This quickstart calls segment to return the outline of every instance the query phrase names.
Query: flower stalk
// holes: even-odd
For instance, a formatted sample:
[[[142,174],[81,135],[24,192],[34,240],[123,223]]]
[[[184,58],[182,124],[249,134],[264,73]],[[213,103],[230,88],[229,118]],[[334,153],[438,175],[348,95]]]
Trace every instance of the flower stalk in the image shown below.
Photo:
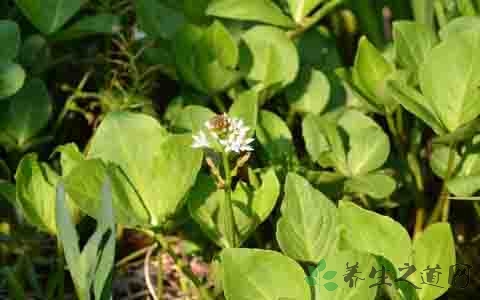
[[[205,130],[200,130],[197,134],[193,136],[194,141],[192,145],[193,148],[207,148],[212,150],[218,154],[222,161],[223,167],[223,176],[213,160],[210,156],[206,157],[206,162],[212,175],[216,179],[217,189],[224,189],[224,197],[222,203],[219,204],[221,208],[219,229],[224,235],[225,240],[224,247],[235,247],[239,245],[239,240],[240,236],[236,224],[232,196],[232,178],[236,176],[240,168],[246,164],[250,156],[250,152],[254,150],[251,144],[254,140],[247,135],[250,130],[241,119],[230,117],[226,113],[213,117],[204,124]],[[232,157],[236,159],[236,162],[232,169],[231,162]]]
[[[223,153],[223,161],[225,176],[225,184],[224,188],[225,194],[223,206],[223,222],[221,223],[225,225],[225,233],[228,244],[231,248],[237,246],[237,233],[233,208],[233,204],[231,196],[232,192],[231,186],[232,180],[229,157],[227,153]]]

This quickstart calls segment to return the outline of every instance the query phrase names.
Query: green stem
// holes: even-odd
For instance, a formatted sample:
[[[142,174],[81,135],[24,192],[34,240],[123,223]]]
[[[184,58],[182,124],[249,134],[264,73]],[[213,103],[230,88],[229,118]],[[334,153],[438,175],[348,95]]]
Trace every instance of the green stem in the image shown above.
[[[148,251],[150,247],[150,246],[143,248],[136,251],[123,258],[116,263],[115,268],[120,268],[132,261],[136,259],[145,255]]]
[[[230,167],[230,163],[228,153],[223,153],[223,162],[225,177],[225,185],[224,189],[225,191],[225,195],[223,205],[223,212],[222,214],[223,218],[223,222],[222,222],[225,226],[225,231],[226,239],[230,247],[234,247],[237,246],[237,238],[233,207],[231,196],[232,191],[231,190],[232,180]]]
[[[213,94],[212,98],[215,105],[216,105],[220,112],[226,112],[227,110],[221,98],[218,94],[214,95]]]
[[[65,265],[63,248],[61,244],[60,240],[57,240],[57,246],[58,270],[57,268],[58,276],[57,299],[62,300],[66,299],[65,298],[65,291],[64,287],[65,283]]]
[[[343,0],[332,0],[325,4],[316,12],[310,17],[305,18],[298,28],[288,32],[287,31],[287,35],[292,39],[300,35],[309,29],[313,26],[324,17],[330,13],[345,1]]]
[[[449,148],[449,155],[447,169],[442,188],[440,194],[433,212],[428,224],[431,224],[440,219],[444,222],[448,220],[449,213],[450,203],[448,188],[447,184],[449,180],[453,174],[454,170],[455,146],[454,144],[451,144]]]
[[[447,16],[446,16],[444,7],[440,0],[436,0],[435,2],[434,0],[434,5],[435,15],[437,19],[438,25],[439,23],[440,28],[444,27],[448,22]]]
[[[27,299],[26,295],[22,286],[22,285],[15,275],[15,274],[11,269],[7,268],[5,271],[5,273],[9,294],[10,299],[15,300],[22,300]]]
[[[399,132],[396,126],[395,119],[394,121],[393,113],[387,113],[386,115],[387,123],[388,127],[392,134],[395,145],[401,156],[404,157],[405,155],[405,150],[400,137]]]
[[[416,187],[415,191],[416,197],[416,214],[414,232],[414,236],[419,233],[423,231],[424,224],[425,220],[425,207],[424,190],[424,186],[422,172],[419,162],[415,153],[410,151],[407,155],[407,162],[410,170],[414,178]]]
[[[413,11],[415,21],[422,24],[426,25],[428,28],[432,30],[433,33],[434,29],[434,9],[432,1],[436,1],[434,0],[410,0]]]
[[[404,123],[403,110],[402,108],[398,108],[396,111],[396,124],[398,132],[399,137],[403,145],[404,144],[407,142],[407,137],[405,132]]]

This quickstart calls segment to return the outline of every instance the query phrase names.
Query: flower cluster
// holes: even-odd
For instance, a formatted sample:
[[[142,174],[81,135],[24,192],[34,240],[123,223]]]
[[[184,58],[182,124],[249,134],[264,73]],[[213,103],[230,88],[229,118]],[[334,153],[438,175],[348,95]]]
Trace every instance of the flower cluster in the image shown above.
[[[230,117],[226,114],[222,114],[214,117],[205,123],[206,133],[201,129],[198,134],[193,136],[194,140],[192,147],[195,148],[212,148],[220,150],[227,153],[233,152],[237,153],[254,151],[250,144],[255,140],[252,138],[248,138],[249,127],[245,126],[243,120]]]

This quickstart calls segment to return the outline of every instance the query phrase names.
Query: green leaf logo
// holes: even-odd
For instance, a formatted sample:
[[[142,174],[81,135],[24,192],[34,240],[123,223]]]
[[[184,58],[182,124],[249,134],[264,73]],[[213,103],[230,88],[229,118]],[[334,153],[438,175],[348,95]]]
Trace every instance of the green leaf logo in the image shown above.
[[[326,262],[323,258],[314,269],[314,267],[308,267],[309,273],[310,275],[305,278],[306,281],[308,285],[313,286],[317,284],[318,276],[319,278],[319,273],[326,269]],[[331,280],[337,275],[337,271],[327,271],[323,274],[322,278],[326,280]],[[337,283],[332,282],[328,282],[324,284],[323,285],[327,291],[332,291],[336,290],[338,287]]]

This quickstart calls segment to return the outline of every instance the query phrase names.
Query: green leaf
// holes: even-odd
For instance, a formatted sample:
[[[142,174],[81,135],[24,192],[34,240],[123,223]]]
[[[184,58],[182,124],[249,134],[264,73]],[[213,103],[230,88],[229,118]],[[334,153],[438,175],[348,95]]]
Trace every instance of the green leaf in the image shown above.
[[[294,23],[288,18],[274,2],[270,0],[251,0],[247,2],[240,0],[220,0],[214,1],[208,6],[206,13],[213,16],[232,19],[250,21],[256,21],[269,24],[286,27],[293,27]]]
[[[237,43],[227,29],[218,21],[216,21],[205,30],[202,37],[195,46],[196,64],[196,69],[199,79],[202,83],[207,93],[214,94],[223,91],[228,88],[240,79],[240,75],[235,69],[239,60],[239,56]]]
[[[216,94],[230,87],[241,78],[239,72],[235,69],[238,61],[238,47],[236,42],[228,31],[220,22],[217,21],[205,29],[191,25],[185,26],[176,36],[174,42],[174,48],[175,58],[178,70],[183,79],[198,90],[211,95]]]
[[[452,179],[448,181],[447,185],[449,192],[459,197],[467,197],[471,196],[477,192],[480,188],[480,174],[465,176],[459,176]]]
[[[83,0],[44,0],[40,1],[34,0],[15,0],[15,1],[22,11],[25,16],[29,19],[31,23],[43,33],[48,35],[55,32],[59,29],[80,10],[81,6],[86,2]]]
[[[304,119],[302,124],[302,128],[303,136],[306,146],[308,152],[311,158],[315,162],[321,164],[322,158],[330,149],[329,143],[325,135],[320,128],[323,121],[322,118],[311,114],[308,114]]]
[[[21,89],[23,85],[25,80],[26,74],[24,70],[20,65],[10,62],[0,63],[0,101],[8,97],[12,96],[16,93]]]
[[[477,54],[480,50],[480,34],[476,32],[466,32],[466,33],[447,39],[434,48],[432,50],[419,71],[419,76],[421,89],[426,97],[430,100],[436,114],[446,128],[451,132],[473,120],[480,114],[480,91],[478,84],[480,77],[480,59]]]
[[[417,286],[421,285],[422,289],[416,291],[420,300],[432,300],[438,298],[448,290],[449,286],[447,269],[451,266],[455,264],[456,259],[454,239],[449,223],[438,223],[427,227],[423,233],[416,238],[413,244],[413,261],[418,271],[412,275],[412,280]],[[435,268],[438,264],[442,270],[437,270],[444,274],[434,274],[439,277],[438,285],[436,279],[432,282],[428,282],[428,267]],[[431,283],[438,286],[433,286],[426,284],[422,284],[422,275],[426,283]]]
[[[101,34],[113,34],[118,33],[121,28],[120,18],[118,16],[110,14],[98,14],[93,16],[86,16],[67,28],[55,34],[53,37],[54,40],[59,41],[71,40],[81,38],[92,35]]]
[[[424,122],[433,130],[440,135],[446,134],[447,130],[440,120],[433,108],[433,106],[428,99],[414,89],[399,81],[390,81],[388,85],[389,87],[389,92],[393,99],[401,104],[406,110],[410,112],[416,116]]]
[[[288,173],[285,186],[285,197],[282,203],[281,211],[282,215],[277,224],[277,228],[276,237],[282,251],[287,255],[296,260],[311,262],[316,262],[327,256],[329,252],[336,248],[337,237],[336,230],[336,207],[331,201],[320,192],[312,187],[305,179],[293,173]]]
[[[383,199],[388,197],[395,191],[396,187],[396,183],[394,179],[389,176],[383,174],[377,173],[379,174],[371,174],[363,175],[359,177],[356,177],[346,180],[344,188],[346,192],[355,193],[365,194],[375,199]]]
[[[349,245],[358,251],[364,252],[385,257],[396,266],[400,266],[409,261],[411,248],[411,241],[408,233],[402,225],[390,218],[362,208],[350,202],[340,201],[339,208],[339,214],[341,223],[344,227],[342,236]]]
[[[387,81],[390,75],[394,72],[394,68],[368,40],[365,36],[360,39],[357,53],[355,59],[353,70],[353,80],[356,86],[376,104],[382,107],[382,111],[392,111],[395,103],[386,93]]]
[[[148,34],[153,37],[158,37],[166,39],[172,39],[178,31],[186,22],[185,17],[182,12],[170,6],[166,3],[154,0],[139,0],[135,2],[137,17],[140,27]]]
[[[3,45],[0,50],[0,63],[8,62],[14,59],[17,55],[20,45],[21,40],[20,35],[20,29],[18,25],[14,22],[7,20],[0,20],[0,43]]]
[[[222,66],[229,68],[235,68],[238,62],[239,56],[239,51],[235,40],[226,27],[224,27],[222,23],[218,21],[214,21],[212,25],[208,29],[205,35],[207,45],[211,45],[212,55],[219,61]],[[209,52],[208,51],[204,49],[205,52]]]
[[[81,300],[90,299],[89,292],[89,287],[86,281],[84,270],[83,261],[79,261],[81,254],[79,246],[79,238],[75,229],[75,225],[65,203],[67,198],[63,184],[59,183],[56,189],[56,198],[54,206],[52,210],[55,216],[58,232],[58,238],[61,240],[65,255],[65,258],[69,267],[75,286],[77,294]]]
[[[300,24],[303,20],[305,16],[306,16],[320,4],[326,0],[287,0],[288,4],[289,4],[290,12],[296,22],[296,23]]]
[[[252,129],[248,132],[252,136],[257,125],[258,113],[259,109],[258,100],[258,95],[256,92],[248,90],[239,94],[237,98],[234,102],[230,108],[229,113],[230,116],[238,118],[244,121],[245,125]]]
[[[178,113],[176,117],[172,122],[172,126],[176,132],[181,133],[192,132],[196,134],[199,130],[205,130],[205,123],[213,117],[215,116],[215,113],[209,109],[203,106],[194,105],[190,105],[183,108],[180,113]]]
[[[474,137],[480,130],[480,120],[476,119],[475,120],[459,128],[453,132],[445,135],[434,138],[432,141],[433,144],[445,144],[443,145],[459,144]]]
[[[194,55],[196,48],[203,36],[204,32],[201,28],[191,25],[187,25],[175,35],[173,42],[173,50],[175,54],[175,60],[179,74],[185,81],[198,90],[205,91],[202,83],[198,77],[196,67],[197,69],[196,55]]]
[[[466,145],[461,149],[460,155],[455,149],[453,164],[453,174],[447,183],[447,185],[449,192],[460,197],[469,197],[479,190],[480,174],[480,165],[479,140],[480,136],[477,135]],[[435,174],[441,178],[445,178],[448,169],[449,147],[442,145],[434,147],[431,157],[430,165]]]
[[[356,251],[352,250],[341,250],[337,249],[331,252],[329,256],[324,258],[328,265],[328,269],[344,276],[336,276],[330,279],[318,277],[317,283],[313,288],[314,295],[313,299],[318,300],[347,300],[351,299],[374,300],[377,293],[377,287],[370,288],[371,282],[368,277],[372,267],[377,268],[377,264],[374,256]],[[345,279],[345,275],[349,273],[347,266],[352,267],[358,263],[358,275],[359,279],[352,278],[353,286],[349,286],[350,282]],[[323,275],[325,277],[328,272]]]
[[[238,249],[232,248],[223,250],[221,255],[223,268],[223,285],[225,292],[225,296],[227,300],[253,299],[264,300],[295,299],[310,299],[310,295],[309,288],[304,279],[305,275],[301,267],[293,260],[279,253],[267,250],[249,249]],[[265,281],[265,274],[270,274],[270,279]]]
[[[20,49],[18,60],[21,65],[32,73],[37,74],[40,72],[45,70],[52,61],[52,55],[50,46],[46,39],[42,35],[38,34],[33,34],[26,38],[23,42]]]
[[[451,37],[454,37],[465,32],[474,31],[478,30],[480,27],[480,18],[477,16],[465,16],[459,17],[454,19],[443,27],[442,27],[439,33],[442,40],[446,40]]]
[[[80,300],[84,300],[91,299],[91,289],[93,288],[95,299],[107,299],[111,298],[111,283],[110,278],[114,263],[115,258],[115,228],[112,201],[111,186],[107,177],[102,186],[101,201],[101,206],[97,213],[100,217],[98,221],[96,230],[86,243],[81,252],[78,246],[79,239],[69,213],[64,204],[66,197],[65,191],[63,183],[58,184],[57,193],[56,211],[59,236],[65,251],[66,260],[70,270],[75,286],[77,294]]]
[[[32,138],[37,135],[40,131],[46,127],[50,118],[52,107],[51,100],[46,87],[42,81],[38,79],[34,79],[27,82],[19,92],[9,99],[8,107],[5,111],[0,111],[0,128],[7,134],[14,139],[18,147],[22,147]]]
[[[338,172],[345,176],[350,176],[350,171],[348,165],[345,146],[344,139],[345,134],[343,130],[335,123],[330,120],[326,120],[326,122],[320,126],[324,130],[331,152],[328,153],[328,158],[332,163]]]
[[[445,178],[448,169],[449,151],[449,147],[442,145],[434,147],[431,157],[430,162],[430,166],[433,171],[437,176],[441,178]],[[462,161],[462,157],[461,157],[456,150],[454,154],[453,165],[453,169],[457,171]]]
[[[243,35],[243,39],[247,47],[241,48],[240,57],[240,68],[246,73],[251,85],[261,85],[256,89],[264,90],[271,86],[278,85],[282,88],[294,81],[297,75],[299,68],[299,59],[297,51],[294,44],[287,36],[285,32],[277,28],[269,26],[255,26]]]
[[[141,198],[151,217],[150,224],[154,226],[160,225],[165,222],[167,218],[174,214],[183,203],[182,199],[193,184],[201,165],[202,157],[202,152],[191,148],[192,139],[190,135],[175,135],[169,136],[156,120],[148,116],[141,114],[123,112],[109,113],[100,125],[91,141],[88,158],[99,158],[107,162],[111,162],[119,166],[134,187]],[[175,189],[170,188],[175,185]]]
[[[261,110],[259,116],[256,132],[257,137],[265,152],[267,158],[271,163],[279,165],[287,165],[293,162],[296,158],[295,150],[292,139],[292,136],[288,127],[280,117],[271,112],[265,110]]]
[[[247,239],[254,230],[269,216],[275,205],[280,192],[280,184],[273,170],[270,170],[261,175],[262,183],[257,190],[243,182],[239,182],[232,194],[232,198],[234,209],[235,222],[240,234],[240,244]],[[187,200],[190,213],[206,235],[219,246],[225,247],[227,243],[223,237],[225,233],[222,230],[222,218],[219,216],[224,213],[222,205],[224,198],[224,191],[218,190],[212,178],[208,176],[200,174],[195,185],[190,193]]]
[[[347,110],[339,120],[339,124],[346,132],[349,138],[349,149],[347,157],[350,174],[355,176],[368,173],[377,169],[383,165],[389,156],[390,150],[390,144],[388,136],[384,132],[381,127],[368,117],[358,111],[352,110]]]
[[[83,212],[98,220],[102,217],[98,214],[101,208],[101,189],[107,175],[111,177],[113,202],[116,210],[115,216],[118,223],[123,225],[132,227],[140,225],[147,226],[151,223],[151,218],[148,210],[129,179],[119,167],[112,165],[105,165],[100,159],[90,159],[77,164],[65,179],[65,188],[72,199],[79,207]]]
[[[343,66],[342,60],[339,54],[337,47],[335,36],[324,27],[319,26],[311,29],[306,32],[299,37],[297,44],[300,60],[302,65],[323,71],[324,72],[333,72],[334,70]]]
[[[287,88],[286,93],[287,99],[294,110],[301,113],[309,113],[318,114],[322,113],[329,103],[330,97],[330,84],[328,78],[323,72],[313,69],[304,68],[299,74],[299,75],[295,82]]]
[[[60,153],[60,161],[62,172],[62,178],[68,176],[71,172],[77,165],[85,160],[85,158],[78,148],[76,144],[71,143],[64,145],[60,146],[55,149],[54,153]]]
[[[434,47],[437,42],[435,35],[428,27],[422,24],[411,21],[398,21],[394,23],[393,30],[394,44],[397,63],[402,67],[410,70],[416,72],[419,67],[424,61],[430,50]]]
[[[36,154],[27,154],[20,162],[15,177],[17,185],[16,193],[16,197],[22,212],[28,222],[36,227],[40,230],[53,234],[57,234],[57,229],[55,221],[55,187],[58,181],[58,176],[47,164],[38,162]]]

